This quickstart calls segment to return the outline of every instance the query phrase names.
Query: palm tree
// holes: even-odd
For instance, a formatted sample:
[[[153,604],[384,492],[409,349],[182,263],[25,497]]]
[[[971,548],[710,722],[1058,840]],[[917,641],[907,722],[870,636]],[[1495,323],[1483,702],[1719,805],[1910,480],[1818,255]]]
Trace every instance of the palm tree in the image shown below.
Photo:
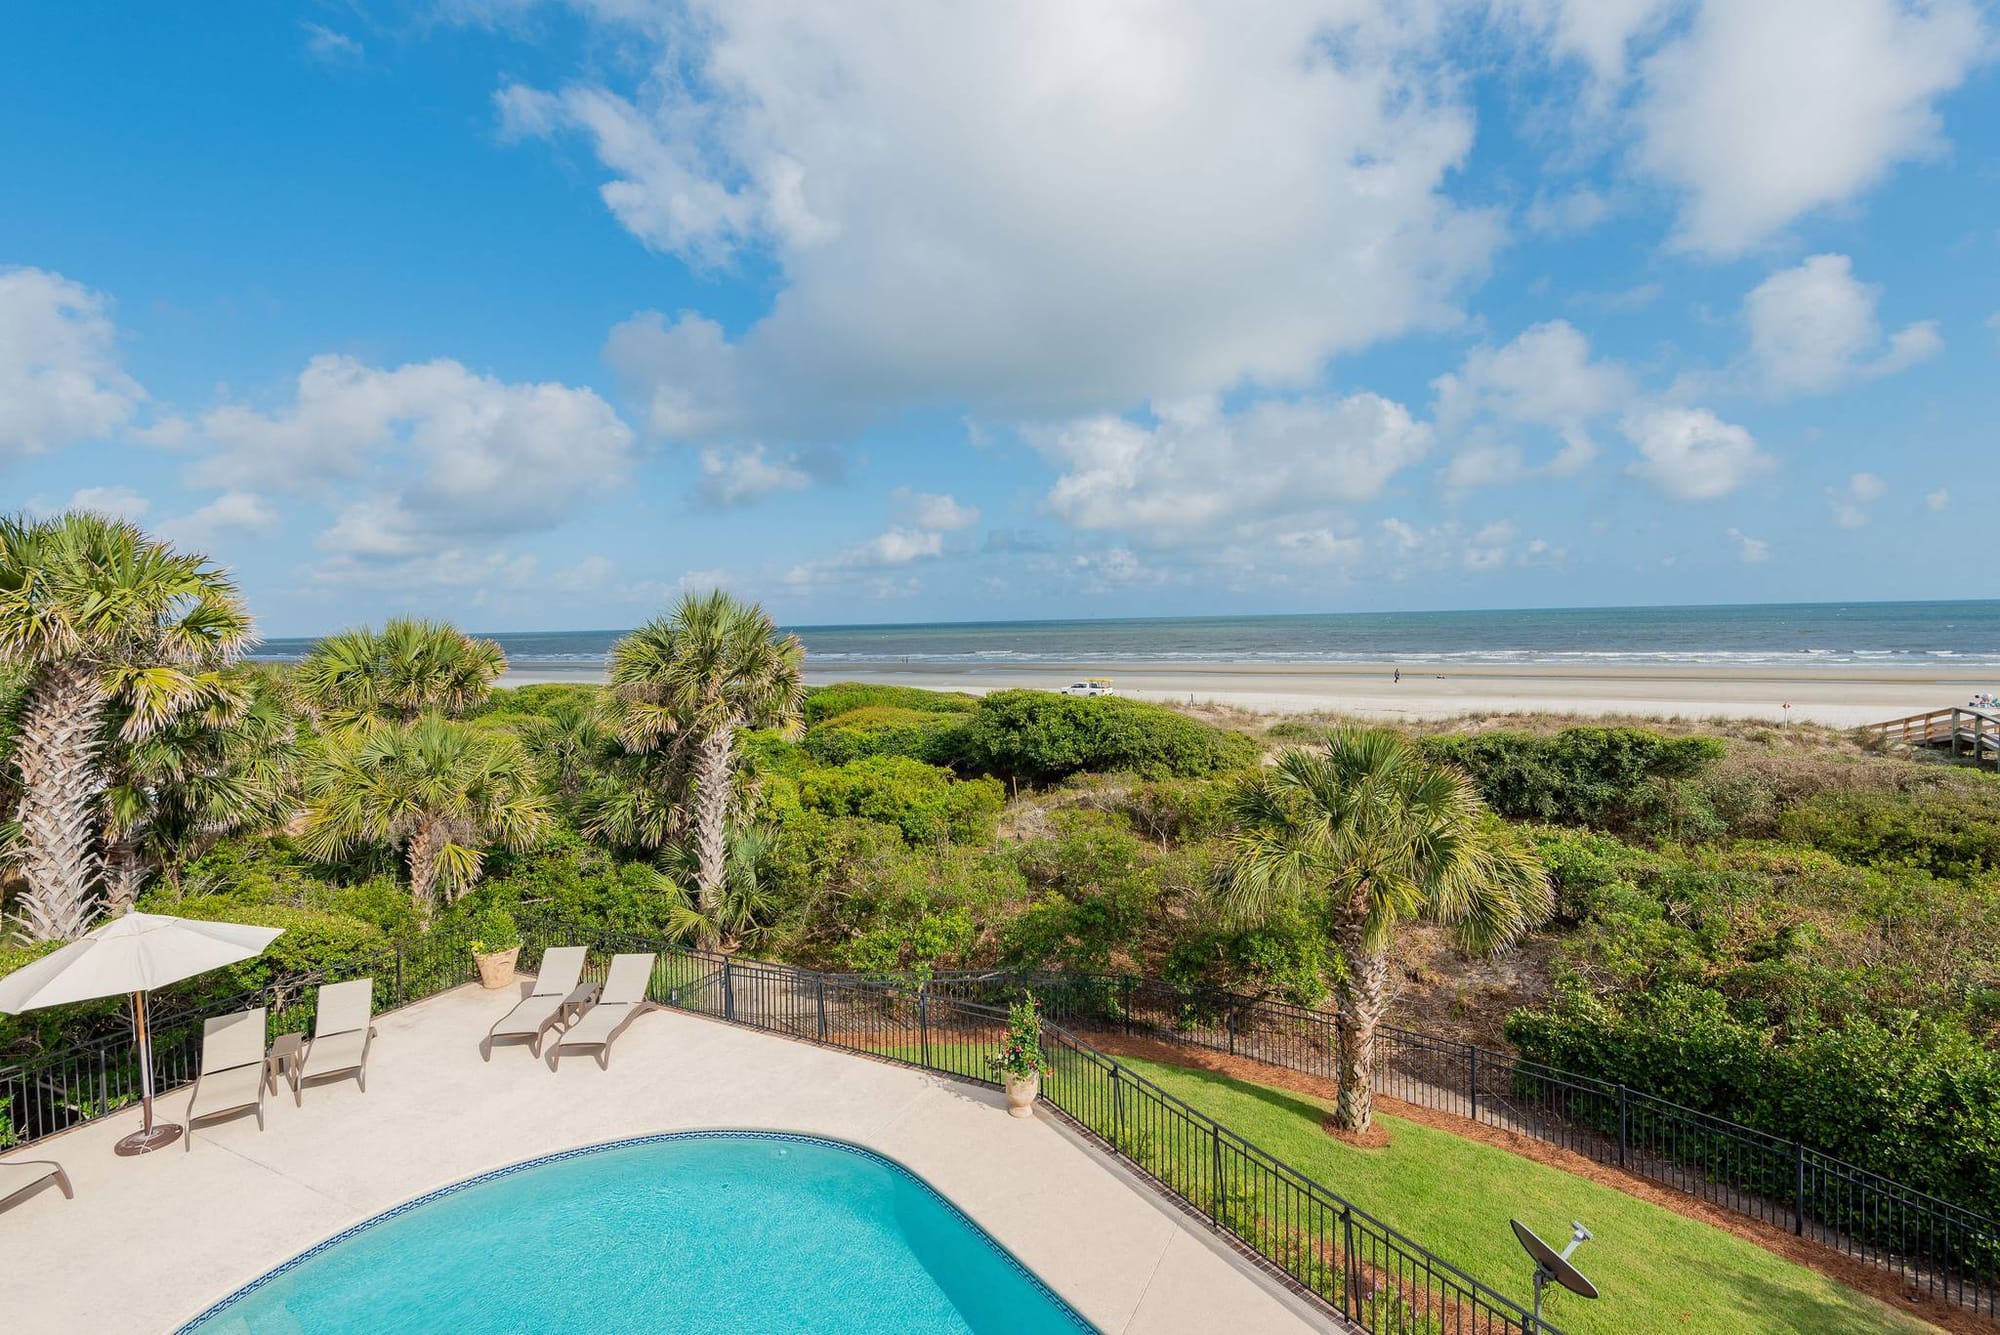
[[[406,862],[414,904],[427,918],[440,891],[453,900],[479,878],[485,845],[496,844],[519,851],[539,841],[550,823],[549,809],[532,762],[518,740],[508,733],[484,730],[431,715],[404,726],[384,727],[336,738],[306,780],[306,812],[300,845],[312,856],[331,861],[360,844],[394,847]]]
[[[1305,904],[1324,914],[1343,966],[1335,988],[1339,1079],[1335,1124],[1351,1132],[1366,1131],[1371,1123],[1376,1034],[1386,1006],[1389,950],[1401,925],[1421,916],[1447,926],[1461,950],[1484,953],[1504,946],[1547,917],[1553,903],[1548,878],[1534,854],[1513,831],[1488,811],[1466,775],[1428,760],[1412,742],[1389,730],[1344,728],[1331,731],[1319,747],[1287,749],[1269,770],[1244,784],[1231,798],[1233,851],[1223,884],[1224,907],[1239,918],[1258,918],[1285,904]]]
[[[688,843],[668,845],[661,885],[669,904],[668,931],[674,937],[729,954],[754,943],[765,933],[775,902],[764,886],[769,860],[776,840],[772,832],[758,825],[732,825],[726,836],[725,872],[720,892],[705,899],[687,888],[699,874],[698,848]]]
[[[388,621],[380,632],[366,628],[345,631],[320,641],[294,671],[300,699],[307,709],[333,727],[370,727],[385,721],[408,723],[429,712],[456,716],[486,700],[494,681],[507,669],[505,655],[495,642],[473,638],[445,622],[401,618]]]
[[[208,698],[203,676],[232,659],[251,639],[251,621],[230,578],[199,554],[178,552],[125,521],[74,511],[44,521],[0,516],[0,661],[24,673],[28,683],[11,759],[20,782],[18,855],[28,884],[20,899],[29,934],[38,939],[73,939],[87,930],[99,906],[104,873],[98,843],[106,778],[100,764],[107,714],[122,710],[118,739],[141,743]]]
[[[799,728],[804,648],[795,636],[780,636],[771,618],[757,605],[741,603],[719,590],[704,596],[686,595],[670,617],[656,619],[622,639],[614,648],[611,667],[622,744],[635,753],[676,750],[685,759],[696,859],[695,891],[700,914],[715,918],[726,879],[727,835],[735,793],[734,741],[739,728],[771,726],[795,737]]]
[[[105,807],[105,851],[108,906],[114,910],[130,905],[151,876],[162,872],[176,882],[179,865],[225,834],[280,825],[290,812],[293,786],[302,750],[284,673],[273,666],[240,666],[207,676],[210,700],[140,742],[111,744]]]

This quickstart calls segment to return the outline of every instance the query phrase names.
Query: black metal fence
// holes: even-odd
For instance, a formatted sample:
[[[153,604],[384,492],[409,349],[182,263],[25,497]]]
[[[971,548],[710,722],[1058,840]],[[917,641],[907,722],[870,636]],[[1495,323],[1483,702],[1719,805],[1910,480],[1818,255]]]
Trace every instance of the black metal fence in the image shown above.
[[[826,974],[687,951],[640,938],[556,924],[531,924],[524,965],[552,940],[658,952],[651,993],[659,1002],[793,1037],[862,1051],[984,1081],[984,1055],[997,1046],[996,1007],[1031,985],[1060,1034],[1049,1100],[1094,1135],[1265,1256],[1295,1282],[1351,1316],[1363,1305],[1404,1304],[1396,1332],[1518,1330],[1520,1313],[1429,1253],[1210,1123],[1210,1157],[1228,1148],[1229,1176],[1191,1174],[1183,1150],[1206,1119],[1076,1037],[1076,1030],[1133,1034],[1228,1054],[1327,1079],[1337,1078],[1333,1017],[1315,1009],[1125,976],[959,973],[879,977]],[[1775,1226],[1883,1268],[1911,1289],[1990,1316],[2000,1316],[2000,1224],[1978,1213],[1800,1144],[1635,1090],[1458,1041],[1386,1025],[1380,1032],[1375,1088],[1382,1095],[1532,1137]],[[161,1092],[193,1080],[204,1018],[258,1005],[269,1007],[271,1035],[310,1028],[317,983],[373,975],[378,1012],[469,982],[476,971],[462,935],[436,934],[248,993],[176,1008],[168,993],[154,1009],[154,1078]],[[138,1101],[138,1062],[129,1033],[0,1068],[0,1150],[40,1138]],[[1132,1099],[1161,1101],[1153,1123],[1118,1120]],[[1338,1248],[1328,1242],[1326,1218],[1337,1218]],[[1250,1204],[1231,1206],[1232,1189]]]
[[[154,1086],[157,1095],[192,1082],[198,1071],[204,1020],[261,1006],[267,1007],[267,1042],[286,1032],[311,1032],[320,984],[372,976],[376,1012],[393,1009],[470,981],[477,971],[463,933],[433,933],[390,949],[361,954],[311,972],[277,979],[263,987],[234,995],[190,998],[166,988],[149,1002]],[[104,1038],[0,1068],[0,1151],[47,1136],[139,1102],[142,1086],[139,1057],[130,1028]]]
[[[1512,1301],[1055,1023],[1044,1029],[1044,1050],[1053,1068],[1041,1086],[1044,1101],[1199,1217],[1232,1238],[1263,1265],[1362,1330],[1396,1335],[1561,1335]],[[523,960],[534,961],[549,944],[584,944],[592,947],[591,968],[601,971],[619,950],[658,952],[648,996],[659,1003],[742,1025],[993,1084],[987,1058],[1001,1047],[1009,1019],[1004,1009],[913,980],[828,974],[692,951],[609,931],[544,924],[531,928]]]
[[[1385,1024],[1379,1031],[1374,1087],[1378,1094],[1532,1137],[1804,1237],[1887,1270],[1912,1290],[1991,1316],[2000,1315],[2000,1223],[1958,1204],[1908,1187],[1801,1143],[1628,1088],[1468,1043]],[[1277,1002],[1123,976],[981,973],[932,973],[924,983],[933,993],[989,1003],[1032,985],[1051,1019],[1074,1028],[1139,1035],[1224,1053],[1336,1081],[1335,1019],[1324,1012]]]

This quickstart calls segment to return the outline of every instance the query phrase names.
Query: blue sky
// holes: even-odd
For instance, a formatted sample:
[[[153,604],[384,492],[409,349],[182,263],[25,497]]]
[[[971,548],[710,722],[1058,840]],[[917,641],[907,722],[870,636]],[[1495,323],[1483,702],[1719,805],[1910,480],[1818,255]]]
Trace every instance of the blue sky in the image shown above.
[[[1992,595],[2000,464],[2000,14],[1981,0],[1320,0],[1299,3],[949,6],[792,0],[504,0],[139,6],[12,6],[0,27],[0,508],[118,511],[235,569],[268,635],[303,634],[410,610],[493,630],[624,627],[692,588],[722,582],[794,623]]]

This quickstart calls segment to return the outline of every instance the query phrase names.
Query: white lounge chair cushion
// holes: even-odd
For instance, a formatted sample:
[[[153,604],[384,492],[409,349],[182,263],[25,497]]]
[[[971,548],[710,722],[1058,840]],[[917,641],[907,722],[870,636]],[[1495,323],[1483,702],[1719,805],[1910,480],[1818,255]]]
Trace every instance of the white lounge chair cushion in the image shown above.
[[[645,1000],[656,959],[652,954],[633,953],[616,955],[611,962],[600,995],[602,1004],[621,1005],[636,1004]]]
[[[317,1036],[310,1041],[304,1060],[299,1069],[302,1075],[310,1076],[357,1068],[363,1064],[367,1041],[367,1030],[357,1030],[352,1032]]]
[[[14,1162],[0,1161],[0,1199],[4,1199],[46,1178],[54,1177],[59,1170],[54,1164],[44,1161]]]
[[[265,1079],[262,1061],[256,1064],[202,1073],[189,1108],[189,1116],[194,1117],[257,1104]]]
[[[588,948],[577,946],[548,948],[544,953],[530,995],[565,997],[580,984]]]
[[[492,1037],[533,1036],[554,1019],[568,996],[566,992],[559,994],[535,994],[523,999],[512,1011],[491,1029]]]
[[[560,1041],[562,1047],[597,1045],[608,1042],[613,1031],[636,1012],[637,1006],[633,1004],[599,1003],[588,1010],[578,1022],[562,1034]]]

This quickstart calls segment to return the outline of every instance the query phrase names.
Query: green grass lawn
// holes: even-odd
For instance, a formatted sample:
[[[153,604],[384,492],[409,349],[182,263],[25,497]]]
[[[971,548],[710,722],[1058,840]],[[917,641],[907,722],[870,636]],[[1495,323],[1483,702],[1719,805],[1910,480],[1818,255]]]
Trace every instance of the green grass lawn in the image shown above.
[[[1452,1134],[1392,1117],[1380,1118],[1394,1140],[1387,1149],[1363,1150],[1336,1140],[1321,1129],[1327,1106],[1307,1096],[1239,1081],[1214,1073],[1122,1058],[1162,1087],[1525,1306],[1531,1298],[1530,1269],[1507,1224],[1516,1216],[1560,1246],[1573,1219],[1582,1219],[1596,1235],[1575,1258],[1604,1294],[1596,1303],[1557,1292],[1544,1313],[1572,1335],[1600,1332],[1796,1332],[1806,1335],[1935,1329],[1720,1230],[1561,1171]]]

